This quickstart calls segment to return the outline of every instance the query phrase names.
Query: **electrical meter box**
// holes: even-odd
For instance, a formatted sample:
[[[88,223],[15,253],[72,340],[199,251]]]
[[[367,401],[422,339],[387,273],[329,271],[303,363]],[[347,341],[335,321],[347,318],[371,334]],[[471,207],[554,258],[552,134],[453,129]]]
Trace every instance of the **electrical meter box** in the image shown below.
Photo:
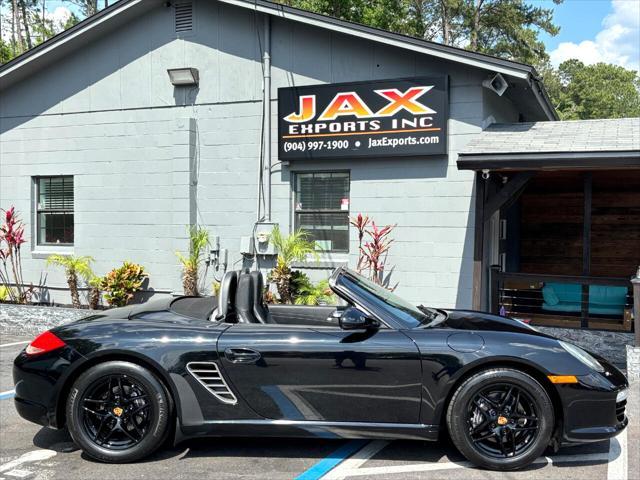
[[[255,230],[255,253],[259,255],[278,255],[272,243],[272,230],[279,224],[268,222],[257,223]]]

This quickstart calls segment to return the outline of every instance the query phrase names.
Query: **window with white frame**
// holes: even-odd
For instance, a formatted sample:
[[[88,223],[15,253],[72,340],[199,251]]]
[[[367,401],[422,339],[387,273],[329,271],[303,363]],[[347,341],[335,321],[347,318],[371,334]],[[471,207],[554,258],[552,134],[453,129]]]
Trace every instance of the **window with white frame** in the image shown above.
[[[73,176],[48,176],[35,178],[36,210],[37,245],[73,245],[74,241],[74,181]]]
[[[329,252],[348,252],[349,244],[349,208],[350,176],[349,172],[300,172],[295,175],[294,200],[294,223],[296,229],[300,228],[308,232],[311,240],[315,241],[317,249]]]

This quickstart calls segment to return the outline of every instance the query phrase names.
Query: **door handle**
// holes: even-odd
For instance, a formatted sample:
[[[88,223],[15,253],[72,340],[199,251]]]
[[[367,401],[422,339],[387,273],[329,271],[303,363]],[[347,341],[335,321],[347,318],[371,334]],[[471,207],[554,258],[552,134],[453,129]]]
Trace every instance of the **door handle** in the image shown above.
[[[233,363],[252,363],[256,362],[261,359],[261,354],[254,350],[247,348],[227,348],[224,353],[227,360],[231,361]]]

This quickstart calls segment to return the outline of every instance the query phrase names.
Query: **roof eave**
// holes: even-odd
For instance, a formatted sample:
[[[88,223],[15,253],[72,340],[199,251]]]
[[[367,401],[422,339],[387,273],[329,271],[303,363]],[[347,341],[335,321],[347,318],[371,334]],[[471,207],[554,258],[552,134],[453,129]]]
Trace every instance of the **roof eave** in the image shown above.
[[[0,79],[8,76],[20,68],[30,63],[88,31],[89,31],[101,25],[105,22],[139,4],[143,3],[145,0],[121,0],[82,21],[77,24],[18,56],[5,64],[0,66]]]
[[[459,170],[539,170],[562,169],[600,169],[623,168],[640,168],[640,150],[615,151],[609,151],[560,152],[506,153],[462,153],[458,155],[457,165]]]

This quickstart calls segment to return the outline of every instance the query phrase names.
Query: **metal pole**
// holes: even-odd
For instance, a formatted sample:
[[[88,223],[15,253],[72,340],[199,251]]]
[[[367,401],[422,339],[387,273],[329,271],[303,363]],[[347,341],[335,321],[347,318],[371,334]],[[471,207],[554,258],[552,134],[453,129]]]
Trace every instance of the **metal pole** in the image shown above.
[[[271,158],[271,60],[270,52],[271,46],[271,16],[265,13],[264,22],[264,48],[263,57],[264,79],[264,110],[263,114],[264,128],[264,173],[263,178],[266,182],[265,193],[264,191],[266,205],[265,206],[266,222],[271,221]]]
[[[639,266],[635,277],[631,281],[633,288],[633,293],[634,307],[633,311],[634,319],[635,341],[635,345],[640,348],[640,268]]]

